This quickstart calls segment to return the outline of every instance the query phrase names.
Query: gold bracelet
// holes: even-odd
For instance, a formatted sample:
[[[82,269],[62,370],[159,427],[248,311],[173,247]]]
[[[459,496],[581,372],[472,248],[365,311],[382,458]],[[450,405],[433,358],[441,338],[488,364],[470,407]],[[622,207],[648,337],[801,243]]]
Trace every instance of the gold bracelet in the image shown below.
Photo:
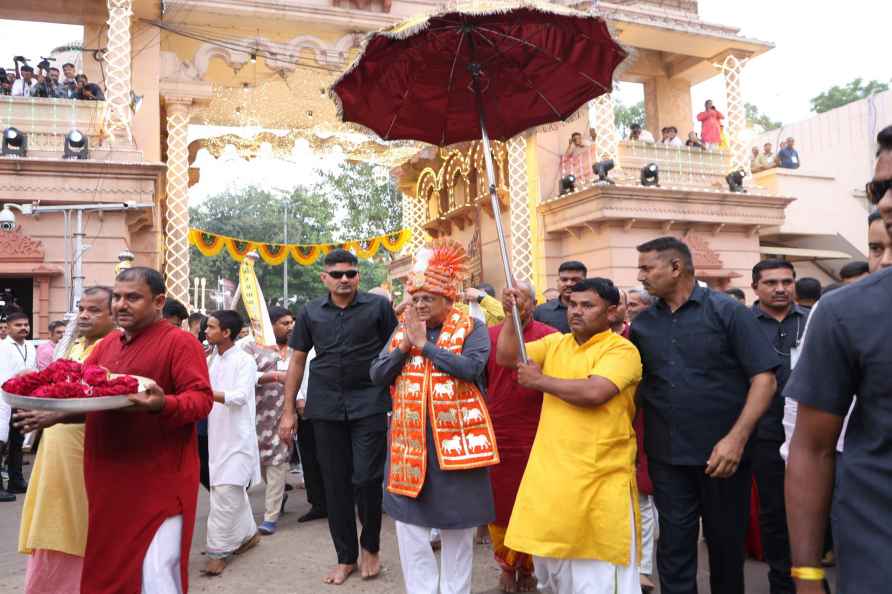
[[[823,568],[819,567],[793,567],[791,570],[792,577],[800,580],[811,581],[821,581],[825,579],[825,572]]]

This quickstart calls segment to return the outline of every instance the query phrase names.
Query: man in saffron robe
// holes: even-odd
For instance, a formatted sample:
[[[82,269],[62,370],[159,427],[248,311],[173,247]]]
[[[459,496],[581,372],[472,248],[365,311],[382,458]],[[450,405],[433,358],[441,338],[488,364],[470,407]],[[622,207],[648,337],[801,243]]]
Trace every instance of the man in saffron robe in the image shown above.
[[[159,271],[144,267],[133,267],[119,272],[113,290],[112,309],[118,328],[97,345],[84,363],[106,367],[110,372],[145,376],[156,383],[145,392],[130,396],[131,406],[125,409],[87,413],[84,446],[84,476],[88,502],[88,528],[80,594],[164,594],[188,592],[188,558],[195,521],[199,475],[195,422],[207,417],[214,403],[203,349],[193,336],[163,320],[161,314],[167,291]],[[74,423],[84,419],[70,416],[65,421]]]
[[[389,454],[385,473],[387,489],[383,501],[384,509],[396,522],[396,531],[406,591],[411,594],[470,594],[475,530],[493,519],[493,502],[487,467],[498,463],[495,438],[484,398],[484,371],[490,348],[485,324],[454,307],[467,256],[463,247],[450,239],[420,250],[406,289],[414,297],[395,333],[369,369],[375,384],[392,387],[393,411],[389,431]],[[439,529],[441,540],[441,565],[439,569],[430,544],[431,528]]]
[[[502,366],[495,361],[496,348],[504,323],[488,328],[492,348],[487,366],[488,390],[488,405],[502,462],[490,470],[496,517],[494,522],[488,524],[495,557],[502,570],[499,582],[500,588],[506,592],[530,592],[536,589],[533,561],[530,555],[512,550],[505,546],[504,541],[518,489],[526,467],[539,421],[543,397],[542,392],[528,389],[518,384],[516,369]],[[520,290],[518,304],[525,342],[531,342],[558,331],[554,328],[532,318],[535,305],[535,291],[531,284],[521,281],[516,284]]]

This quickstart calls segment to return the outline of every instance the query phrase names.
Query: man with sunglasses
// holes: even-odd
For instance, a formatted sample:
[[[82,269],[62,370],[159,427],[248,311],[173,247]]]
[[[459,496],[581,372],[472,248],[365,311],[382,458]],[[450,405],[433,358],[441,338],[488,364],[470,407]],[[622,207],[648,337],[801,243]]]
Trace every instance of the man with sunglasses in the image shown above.
[[[833,535],[838,554],[838,591],[849,593],[886,591],[892,581],[892,566],[888,562],[888,551],[892,545],[892,527],[882,519],[892,516],[892,489],[888,478],[892,475],[892,417],[888,404],[890,392],[888,344],[892,331],[892,319],[888,306],[892,292],[892,270],[886,269],[874,273],[852,286],[843,288],[823,297],[812,315],[802,353],[783,394],[798,402],[798,414],[790,448],[786,490],[793,563],[792,573],[800,594],[822,593],[824,573],[820,565],[825,525],[832,502]],[[879,147],[874,178],[867,188],[870,201],[877,206],[888,233],[892,230],[892,125],[881,131],[877,138]],[[833,453],[855,393],[856,397],[845,435],[845,453],[837,459]]]
[[[780,452],[785,436],[782,422],[784,411],[783,388],[791,372],[790,352],[799,342],[805,330],[808,312],[794,302],[796,276],[794,266],[788,261],[771,259],[758,262],[752,269],[752,288],[758,297],[751,309],[781,362],[776,370],[777,390],[768,408],[759,422],[753,442],[753,471],[759,494],[759,523],[765,559],[769,567],[768,576],[771,594],[792,594],[796,591],[790,574],[791,563],[788,533],[784,503],[784,486],[785,464]]]
[[[312,420],[325,493],[330,531],[338,557],[338,565],[322,579],[325,584],[341,585],[358,566],[363,578],[372,578],[380,574],[379,547],[382,507],[382,487],[386,449],[386,415],[390,408],[390,397],[386,386],[376,386],[370,379],[370,366],[398,324],[388,299],[357,290],[360,280],[357,257],[344,249],[335,249],[325,257],[321,280],[329,294],[308,303],[298,315],[289,344],[293,350],[286,377],[284,410],[278,429],[280,439],[292,442],[297,414]],[[316,353],[309,370],[308,399],[297,402],[298,389],[302,382],[309,351],[314,348]],[[356,524],[356,508],[363,531],[357,543]]]

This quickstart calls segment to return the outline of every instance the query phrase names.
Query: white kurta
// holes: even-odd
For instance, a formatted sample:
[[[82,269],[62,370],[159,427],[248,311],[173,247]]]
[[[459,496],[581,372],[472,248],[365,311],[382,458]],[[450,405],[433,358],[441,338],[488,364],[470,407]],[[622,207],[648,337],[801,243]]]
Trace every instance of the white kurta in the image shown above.
[[[8,337],[0,342],[0,386],[4,382],[22,371],[30,369],[36,369],[36,349],[26,341],[20,345]],[[0,442],[9,442],[9,426],[11,414],[11,407],[0,397]]]
[[[256,406],[254,389],[257,368],[254,359],[240,348],[232,347],[221,356],[214,350],[207,359],[212,390],[224,393],[225,403],[215,402],[208,418],[208,438],[210,485],[238,485],[243,487],[261,482],[258,444],[256,430]]]

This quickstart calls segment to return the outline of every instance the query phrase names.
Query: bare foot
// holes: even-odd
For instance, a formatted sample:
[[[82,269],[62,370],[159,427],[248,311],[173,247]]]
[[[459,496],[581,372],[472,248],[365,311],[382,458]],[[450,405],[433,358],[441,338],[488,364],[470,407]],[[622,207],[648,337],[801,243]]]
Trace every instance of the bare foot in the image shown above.
[[[518,587],[517,592],[536,592],[537,590],[538,582],[536,576],[519,573],[517,581]]]
[[[648,575],[644,574],[640,574],[640,584],[644,592],[650,592],[655,589],[656,585]]]
[[[323,583],[334,585],[342,585],[347,579],[356,569],[356,564],[339,564],[322,579]]]
[[[360,571],[362,579],[366,580],[375,578],[379,576],[381,572],[380,553],[372,553],[363,549],[361,550],[360,565]]]
[[[502,569],[499,579],[499,587],[502,592],[510,593],[514,593],[518,592],[518,586],[514,571],[513,572]]]

